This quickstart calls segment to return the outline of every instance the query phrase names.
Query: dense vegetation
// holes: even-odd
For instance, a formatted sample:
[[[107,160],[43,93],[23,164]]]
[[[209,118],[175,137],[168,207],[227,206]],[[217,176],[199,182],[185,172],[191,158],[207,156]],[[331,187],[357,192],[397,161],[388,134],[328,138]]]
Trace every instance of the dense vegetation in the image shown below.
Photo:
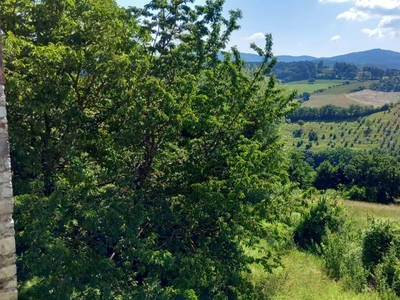
[[[359,74],[354,64],[336,63],[330,71],[320,63],[277,64],[272,52],[272,36],[266,35],[264,50],[252,44],[252,49],[260,55],[262,62],[248,71],[236,47],[219,59],[219,54],[225,49],[231,33],[239,27],[240,11],[230,11],[227,19],[223,13],[223,0],[207,1],[205,5],[194,5],[191,0],[169,1],[153,0],[143,8],[119,8],[113,0],[61,1],[5,0],[0,11],[1,28],[4,32],[4,47],[15,207],[18,274],[23,299],[263,299],[270,296],[264,282],[252,280],[248,273],[254,265],[262,266],[264,272],[273,272],[280,263],[280,256],[297,248],[319,255],[325,263],[327,274],[335,279],[354,280],[349,285],[356,293],[373,287],[384,297],[399,296],[399,234],[396,225],[374,221],[359,236],[352,230],[341,206],[327,196],[315,196],[317,190],[336,189],[344,197],[372,202],[393,203],[400,197],[400,161],[394,151],[349,149],[329,146],[328,150],[312,151],[319,142],[328,138],[314,130],[308,130],[305,121],[357,120],[358,128],[367,136],[384,122],[361,118],[377,112],[384,113],[395,107],[389,105],[379,108],[355,106],[340,108],[331,105],[316,109],[303,107],[297,110],[296,92],[289,93],[278,84],[271,71],[284,80],[305,79],[312,85],[320,78],[353,80]],[[289,117],[296,129],[290,134],[300,141],[289,152],[281,136],[281,127]],[[388,122],[381,131],[393,130],[394,123]],[[364,73],[382,74],[379,70],[365,69]]]
[[[244,68],[244,64],[235,48],[220,61],[216,54],[225,47],[241,16],[241,11],[231,11],[227,20],[222,13],[224,1],[208,1],[204,6],[193,6],[190,1],[152,1],[144,8],[119,8],[113,0],[62,1],[5,0],[0,11],[3,29],[11,150],[13,163],[19,281],[32,285],[27,294],[33,299],[216,299],[254,298],[256,290],[244,275],[254,258],[244,251],[244,247],[253,247],[272,230],[264,227],[265,222],[279,222],[292,207],[282,203],[289,197],[285,155],[278,128],[285,115],[295,107],[294,93],[289,95],[275,83],[275,77],[265,80],[276,61],[271,53],[272,39],[267,34],[265,49],[251,46],[264,60],[251,75]],[[277,258],[271,244],[257,260],[270,270]]]
[[[367,116],[372,114],[376,112],[389,110],[390,106],[389,105],[385,105],[381,107],[375,108],[371,106],[350,105],[349,107],[340,107],[330,104],[319,108],[317,107],[301,107],[295,111],[291,113],[288,117],[292,122],[296,122],[300,120],[307,121],[330,121],[343,120],[361,117]]]
[[[397,77],[390,77],[381,79],[380,82],[372,84],[369,88],[373,90],[385,92],[400,92],[400,76],[395,76]]]
[[[291,171],[292,173],[299,174],[305,173],[301,170],[306,168],[308,177],[291,176],[291,178],[296,180],[300,185],[307,187],[313,186],[318,189],[322,190],[331,189],[340,189],[345,197],[355,200],[383,203],[389,203],[400,197],[400,161],[398,157],[392,156],[388,151],[374,149],[369,151],[357,151],[341,147],[320,152],[307,151],[302,154],[298,154],[307,164],[298,164]],[[311,166],[315,172],[313,177],[309,169]]]

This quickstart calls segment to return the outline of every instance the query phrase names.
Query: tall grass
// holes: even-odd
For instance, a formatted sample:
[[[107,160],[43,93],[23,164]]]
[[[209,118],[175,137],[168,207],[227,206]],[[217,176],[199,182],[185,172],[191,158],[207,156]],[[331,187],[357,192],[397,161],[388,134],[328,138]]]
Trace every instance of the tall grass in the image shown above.
[[[327,256],[323,257],[306,251],[300,251],[294,247],[285,251],[282,257],[282,266],[274,269],[272,273],[265,272],[261,265],[254,264],[249,267],[252,271],[249,275],[254,283],[259,286],[259,299],[308,299],[312,300],[339,299],[383,299],[375,289],[374,286],[354,287],[358,284],[356,276],[362,276],[360,269],[351,267],[362,267],[362,263],[355,260],[360,260],[360,244],[356,241],[362,237],[355,237],[368,227],[368,218],[372,217],[378,220],[400,222],[400,206],[394,205],[384,205],[354,201],[340,200],[345,209],[348,221],[344,231],[351,232],[349,238],[354,245],[347,249],[348,241],[343,240],[343,232],[329,236],[325,243],[329,248],[329,241],[332,249],[341,250],[337,243],[345,243],[342,253],[330,253],[333,264],[336,255],[347,258],[339,272],[343,272],[340,276],[336,276],[328,271],[326,263]],[[253,255],[258,255],[256,250]]]

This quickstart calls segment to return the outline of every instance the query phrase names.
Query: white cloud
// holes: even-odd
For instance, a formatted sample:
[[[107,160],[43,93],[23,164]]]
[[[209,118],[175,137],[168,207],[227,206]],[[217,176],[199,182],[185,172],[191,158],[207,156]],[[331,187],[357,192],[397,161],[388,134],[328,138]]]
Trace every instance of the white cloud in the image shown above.
[[[261,32],[257,33],[255,33],[252,35],[246,38],[248,40],[254,40],[261,39],[265,39],[265,34]]]
[[[331,3],[354,2],[353,7],[337,16],[337,19],[364,21],[372,19],[380,19],[375,29],[365,28],[361,31],[371,37],[376,37],[381,38],[387,36],[393,37],[400,36],[400,0],[348,0],[350,1],[342,0],[317,0],[322,3],[326,3],[331,2]]]
[[[384,36],[382,30],[378,28],[372,29],[365,28],[361,30],[362,32],[367,34],[371,37],[383,38]]]
[[[356,20],[363,21],[370,19],[371,17],[370,15],[364,12],[358,10],[354,8],[350,8],[349,10],[338,15],[337,18],[338,19]]]
[[[338,42],[340,40],[341,36],[340,35],[337,35],[333,36],[330,40],[334,42]]]

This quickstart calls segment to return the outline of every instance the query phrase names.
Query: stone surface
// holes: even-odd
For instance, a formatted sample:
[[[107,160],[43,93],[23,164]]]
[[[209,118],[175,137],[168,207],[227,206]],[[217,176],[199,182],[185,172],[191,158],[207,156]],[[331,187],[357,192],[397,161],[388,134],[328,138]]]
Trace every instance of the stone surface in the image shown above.
[[[8,237],[0,239],[0,251],[1,255],[5,255],[14,254],[15,252],[15,240],[13,236],[9,237]],[[0,275],[0,279],[2,278]]]
[[[0,299],[3,300],[13,300],[17,299],[18,295],[17,297],[17,292],[16,290],[13,290],[9,291],[5,291],[3,294],[0,290]]]
[[[10,279],[11,280],[7,280],[2,283],[3,289],[5,290],[15,288],[17,287],[17,283],[16,280]]]
[[[6,117],[6,107],[2,106],[0,106],[0,118],[2,118]]]
[[[5,279],[6,279],[14,277],[16,274],[16,266],[14,263],[13,265],[9,265],[2,268],[0,268],[0,277],[3,283]],[[1,297],[1,293],[0,295],[0,299],[2,299]]]
[[[7,124],[6,111],[5,78],[3,65],[2,34],[0,29],[0,300],[18,300],[16,272],[17,272],[16,266],[14,230],[14,223],[12,218],[13,206],[11,176],[11,163],[9,157],[9,150]]]
[[[1,202],[0,203],[0,216],[3,215],[7,215],[12,214],[13,210],[13,202],[11,201],[3,201]],[[0,187],[0,194],[5,195],[1,192],[2,188],[0,185]]]
[[[12,189],[10,189],[10,185],[12,184],[2,184],[4,185],[0,185],[0,199],[3,199],[3,202],[12,204]],[[4,174],[10,172],[2,172],[4,173],[0,173],[0,178],[3,177],[8,179],[10,177],[7,175]],[[3,213],[2,209],[1,211],[0,209],[0,214]],[[6,213],[5,210],[4,213]],[[8,200],[10,201],[5,201]]]

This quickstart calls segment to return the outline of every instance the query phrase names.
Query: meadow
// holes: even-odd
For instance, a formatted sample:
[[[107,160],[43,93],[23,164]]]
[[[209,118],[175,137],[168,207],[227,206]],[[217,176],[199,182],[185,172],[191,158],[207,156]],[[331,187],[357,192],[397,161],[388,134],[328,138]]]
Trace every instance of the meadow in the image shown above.
[[[381,106],[387,103],[395,103],[400,101],[400,92],[381,92],[369,90],[368,87],[372,84],[378,82],[378,80],[359,81],[335,80],[318,80],[311,84],[306,80],[301,81],[296,81],[284,84],[284,87],[289,91],[297,90],[301,94],[305,92],[310,93],[310,99],[302,104],[303,106],[310,107],[321,107],[330,104],[342,107],[347,107],[352,104],[359,105],[370,105],[377,107]],[[368,89],[356,92],[353,91],[363,86]]]
[[[288,91],[298,90],[299,94],[301,94],[304,92],[312,93],[315,91],[323,89],[329,90],[333,90],[342,91],[341,93],[350,91],[350,90],[355,88],[359,86],[361,82],[353,81],[348,81],[351,83],[348,85],[343,85],[347,80],[316,80],[315,83],[310,84],[306,79],[301,81],[296,81],[285,83],[284,86]]]
[[[315,254],[308,252],[299,250],[293,247],[284,254],[282,258],[283,266],[274,269],[272,273],[266,273],[260,265],[255,264],[251,265],[251,275],[253,282],[262,282],[262,294],[268,295],[267,299],[281,300],[286,299],[308,299],[312,300],[345,299],[381,299],[377,291],[371,288],[362,293],[357,293],[351,290],[343,280],[333,280],[328,276],[321,257]],[[387,220],[400,222],[400,206],[391,205],[391,206],[362,202],[343,200],[338,200],[344,207],[349,221],[356,230],[362,231],[366,229],[368,223],[368,219],[372,217],[379,220]],[[255,251],[253,255],[257,255]]]

